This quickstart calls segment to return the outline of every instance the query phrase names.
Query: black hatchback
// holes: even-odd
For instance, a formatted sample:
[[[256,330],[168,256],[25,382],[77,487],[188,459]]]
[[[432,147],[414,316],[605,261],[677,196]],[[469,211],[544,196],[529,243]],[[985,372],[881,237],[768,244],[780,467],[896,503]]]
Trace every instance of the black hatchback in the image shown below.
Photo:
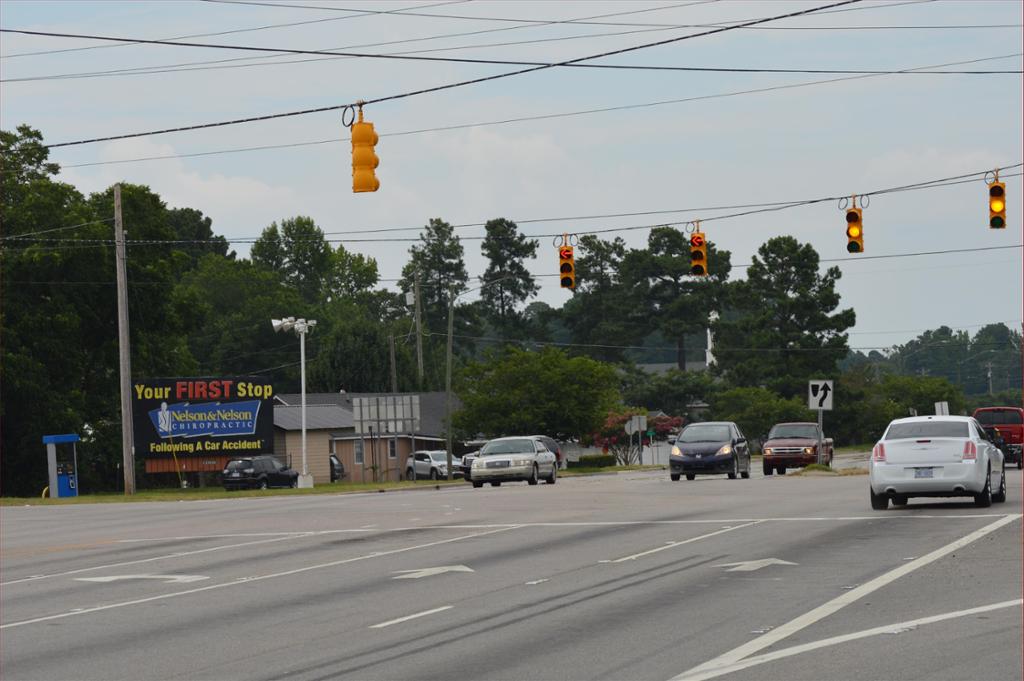
[[[672,448],[670,458],[670,479],[677,482],[683,474],[689,480],[693,480],[697,474],[727,474],[729,479],[750,477],[751,460],[746,438],[734,422],[705,422],[690,424],[681,431]]]
[[[229,461],[222,473],[222,484],[226,490],[245,489],[265,489],[273,487],[280,487],[293,488],[297,487],[298,472],[282,464],[274,456],[262,455],[258,456],[236,458]]]

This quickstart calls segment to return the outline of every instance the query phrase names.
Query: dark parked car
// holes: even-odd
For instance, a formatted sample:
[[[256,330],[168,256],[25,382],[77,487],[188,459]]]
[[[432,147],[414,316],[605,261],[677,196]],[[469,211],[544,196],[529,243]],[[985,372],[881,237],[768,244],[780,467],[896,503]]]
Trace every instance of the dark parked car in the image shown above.
[[[272,487],[297,487],[298,472],[281,464],[274,456],[263,455],[259,456],[236,458],[229,461],[222,474],[222,484],[226,490],[255,488],[260,489],[266,489]]]
[[[344,478],[345,474],[344,467],[340,460],[335,454],[331,454],[329,458],[330,462],[331,482],[335,482]]]
[[[727,474],[730,480],[738,477],[749,478],[751,462],[746,438],[734,422],[705,422],[690,424],[683,429],[675,441],[670,457],[670,479],[677,482],[683,474],[688,480],[693,480],[697,474]]]

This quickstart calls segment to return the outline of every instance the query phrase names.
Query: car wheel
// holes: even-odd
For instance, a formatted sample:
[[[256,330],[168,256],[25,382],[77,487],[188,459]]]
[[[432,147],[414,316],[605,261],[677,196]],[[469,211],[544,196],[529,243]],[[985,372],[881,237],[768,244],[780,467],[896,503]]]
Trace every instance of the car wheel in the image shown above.
[[[1006,501],[1006,492],[1005,469],[1005,463],[1002,472],[1000,488],[996,493],[992,495],[992,500],[998,503],[1002,503]]]
[[[768,461],[763,461],[763,472],[764,476],[771,476],[773,473],[773,468]]]
[[[985,508],[990,507],[993,500],[993,496],[991,490],[991,472],[990,469],[987,473],[984,488],[980,493],[974,495],[975,505],[978,507]]]
[[[732,459],[732,470],[728,474],[728,479],[732,480],[737,478],[738,470],[738,459],[734,456]]]
[[[409,481],[414,480],[413,471],[411,468],[406,470],[405,475],[405,479]]]
[[[545,480],[545,484],[555,484],[557,477],[557,463],[552,464],[552,469],[550,474]]]
[[[780,466],[776,469],[779,475],[785,475],[786,471],[786,467],[784,466]]]
[[[877,495],[869,488],[870,500],[872,509],[877,510],[887,510],[889,503],[889,498],[886,494]]]
[[[892,498],[892,502],[894,506],[906,506],[908,502],[908,497],[905,495],[894,495]]]
[[[751,474],[748,466],[748,469],[740,473],[741,478],[745,479],[749,479]]]
[[[483,487],[484,483],[480,481],[472,481],[472,484],[474,488],[479,488]]]
[[[536,464],[532,467],[530,476],[527,480],[528,484],[532,486],[538,484],[538,469]]]
[[[294,489],[299,487],[298,486],[298,480],[299,479],[295,478],[291,481],[290,487]]]
[[[501,486],[501,482],[499,481],[494,481],[496,482],[491,482],[492,487],[499,487]]]
[[[679,481],[681,476],[679,475],[681,474],[671,473],[670,476],[670,480],[673,481]]]
[[[695,479],[696,475],[692,473],[688,473],[684,475],[688,481],[692,481]]]
[[[268,484],[266,479],[259,480],[258,487],[260,490],[264,490],[268,489]]]

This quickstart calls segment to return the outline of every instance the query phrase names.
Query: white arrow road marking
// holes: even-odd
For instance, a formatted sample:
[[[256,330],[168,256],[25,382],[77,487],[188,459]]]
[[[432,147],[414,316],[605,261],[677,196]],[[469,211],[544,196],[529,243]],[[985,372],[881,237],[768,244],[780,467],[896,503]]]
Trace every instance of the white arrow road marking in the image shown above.
[[[448,572],[475,572],[470,568],[463,565],[456,565],[452,566],[442,566],[429,568],[395,571],[399,576],[393,577],[393,579],[418,579],[424,577],[431,576]]]
[[[426,611],[403,617],[370,626],[369,628],[382,628],[407,621],[453,608],[455,606],[448,605]]]
[[[80,581],[106,583],[124,580],[142,579],[155,580],[161,580],[167,583],[186,583],[200,581],[208,579],[210,577],[199,575],[182,575],[160,574],[136,574],[134,575],[120,575],[100,577],[75,578],[76,581]]]
[[[730,567],[731,569],[726,571],[732,572],[736,571],[745,572],[754,571],[772,565],[797,565],[797,563],[787,561],[774,558],[768,558],[759,560],[722,564],[717,565],[713,567]]]
[[[526,582],[525,585],[535,585],[549,581],[547,578],[542,578],[544,579],[540,579]]]

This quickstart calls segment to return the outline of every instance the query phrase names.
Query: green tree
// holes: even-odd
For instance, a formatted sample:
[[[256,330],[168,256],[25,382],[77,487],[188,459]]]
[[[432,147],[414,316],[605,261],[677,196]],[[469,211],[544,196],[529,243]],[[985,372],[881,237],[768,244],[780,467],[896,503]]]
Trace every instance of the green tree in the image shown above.
[[[453,416],[456,431],[471,435],[481,433],[489,437],[505,435],[547,434],[554,436],[573,437],[589,434],[599,427],[606,414],[618,404],[617,376],[614,367],[585,357],[570,357],[562,351],[550,348],[532,352],[509,347],[503,350],[493,351],[485,361],[470,362],[460,374],[456,390],[463,407]]]
[[[488,221],[485,226],[486,235],[482,243],[482,251],[489,263],[484,274],[480,279],[482,286],[480,294],[488,320],[504,334],[517,331],[521,317],[517,311],[517,307],[536,294],[539,289],[533,277],[525,267],[524,260],[535,256],[539,242],[527,238],[519,232],[516,224],[508,219],[500,218]]]
[[[694,403],[711,401],[722,388],[708,372],[684,372],[674,369],[663,374],[651,374],[638,369],[625,372],[622,390],[625,403],[639,405],[651,410],[658,409],[670,414],[687,415]]]
[[[760,441],[766,436],[772,425],[779,422],[806,421],[816,420],[816,415],[807,408],[807,403],[799,398],[784,398],[773,392],[762,387],[742,387],[726,390],[718,394],[712,402],[710,415],[713,420],[734,421],[749,439]]]
[[[199,259],[206,253],[213,253],[232,259],[236,257],[235,251],[229,251],[229,244],[225,237],[213,234],[211,218],[205,217],[201,211],[190,208],[175,208],[167,210],[167,221],[175,235],[175,239],[186,243],[177,244],[176,248],[185,252],[189,255],[192,268],[196,265]]]
[[[429,220],[422,234],[420,243],[409,247],[410,260],[403,268],[399,285],[403,292],[412,291],[417,274],[420,281],[425,321],[427,328],[433,331],[445,331],[449,298],[466,290],[468,276],[463,259],[464,251],[460,241],[450,224],[438,218]]]
[[[791,236],[772,238],[760,247],[747,271],[747,280],[730,284],[729,307],[713,325],[714,353],[719,372],[731,383],[738,386],[763,386],[786,397],[803,395],[809,378],[828,378],[837,374],[837,363],[848,354],[846,331],[856,322],[853,309],[838,311],[839,295],[835,288],[842,272],[834,266],[819,274],[819,255],[810,244],[801,244]]]
[[[287,284],[296,288],[302,299],[308,303],[315,304],[326,298],[333,274],[334,254],[322,231],[310,217],[299,216],[283,220],[279,229],[276,221],[265,229],[250,251],[251,259],[255,262],[279,273]]]

